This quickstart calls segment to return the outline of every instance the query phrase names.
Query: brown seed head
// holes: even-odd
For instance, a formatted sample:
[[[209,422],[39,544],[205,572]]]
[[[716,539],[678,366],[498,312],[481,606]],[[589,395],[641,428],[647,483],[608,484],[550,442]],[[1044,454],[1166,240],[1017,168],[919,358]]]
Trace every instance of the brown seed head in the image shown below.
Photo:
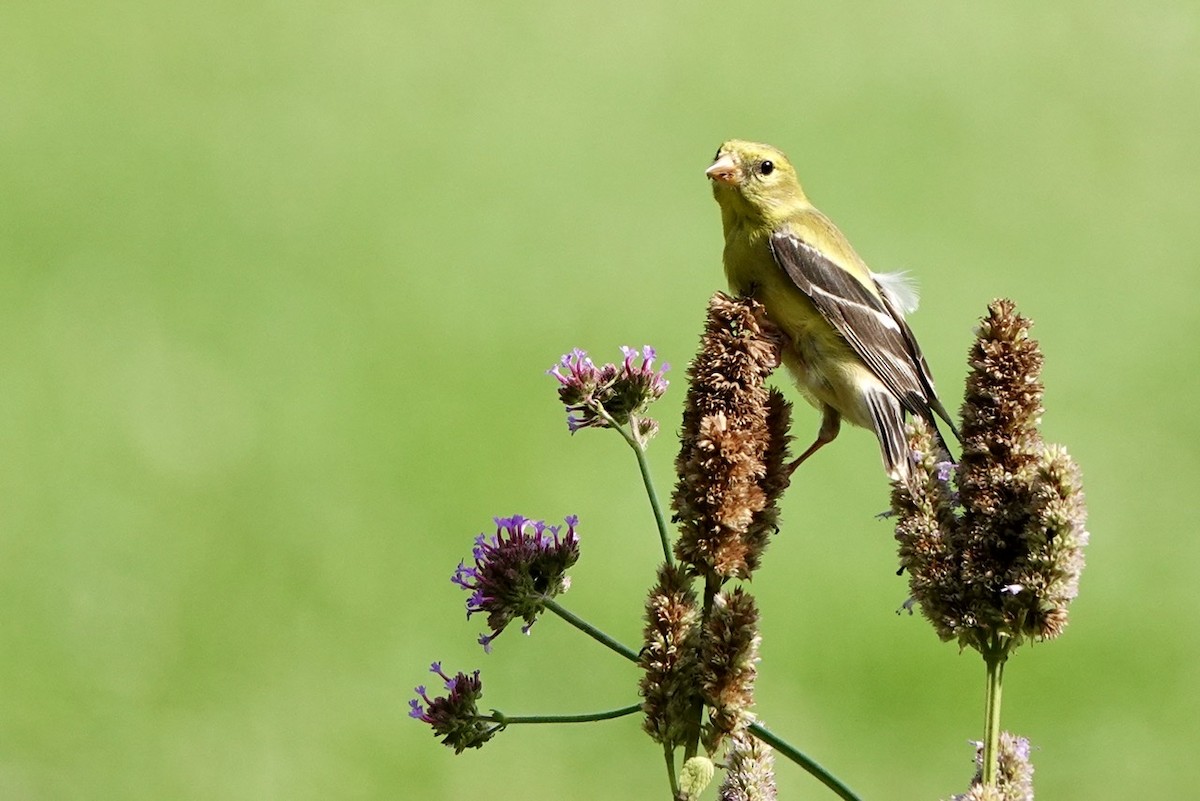
[[[780,334],[766,319],[761,305],[749,299],[733,299],[719,292],[711,300],[700,350],[688,370],[689,386],[682,425],[680,453],[676,461],[678,479],[672,505],[681,530],[675,550],[680,560],[706,575],[747,578],[757,566],[777,519],[776,499],[788,483],[786,464],[790,406],[775,392],[768,390],[764,380],[780,363]]]
[[[660,566],[658,581],[648,596],[645,616],[644,643],[639,662],[643,670],[640,686],[645,716],[642,728],[656,741],[672,747],[683,744],[686,739],[698,691],[696,654],[699,641],[699,614],[696,598],[684,569],[665,565]]]

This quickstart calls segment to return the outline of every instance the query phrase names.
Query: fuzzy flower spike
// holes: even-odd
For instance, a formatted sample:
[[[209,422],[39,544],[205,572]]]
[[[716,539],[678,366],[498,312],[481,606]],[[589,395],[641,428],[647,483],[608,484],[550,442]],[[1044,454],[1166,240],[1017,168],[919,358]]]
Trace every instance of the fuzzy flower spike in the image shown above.
[[[953,801],[1033,801],[1033,767],[1030,760],[1031,745],[1027,739],[1004,731],[1000,738],[998,774],[994,789],[983,784],[983,742],[976,742],[976,773],[968,792],[953,797]]]
[[[683,563],[694,566],[698,573],[747,579],[757,567],[778,519],[777,500],[789,483],[787,452],[791,407],[777,390],[767,388],[765,379],[780,363],[780,333],[766,318],[761,304],[749,299],[733,299],[721,292],[712,296],[700,349],[687,371],[690,381],[684,412],[673,508],[681,529],[675,552]]]
[[[777,801],[777,791],[774,775],[774,760],[771,748],[743,730],[733,737],[727,755],[728,769],[719,793],[719,801]]]
[[[1040,435],[1043,389],[1040,379],[1043,358],[1038,342],[1029,336],[1030,321],[1016,313],[1011,300],[994,301],[981,324],[969,357],[970,369],[962,411],[963,455],[958,467],[947,470],[946,457],[930,431],[917,422],[909,440],[917,463],[908,482],[894,483],[893,500],[901,565],[909,572],[911,593],[942,639],[981,649],[1009,649],[1026,639],[1050,639],[1059,635],[1067,623],[1068,607],[1076,595],[1087,541],[1086,510],[1078,468],[1062,446],[1045,444]]]

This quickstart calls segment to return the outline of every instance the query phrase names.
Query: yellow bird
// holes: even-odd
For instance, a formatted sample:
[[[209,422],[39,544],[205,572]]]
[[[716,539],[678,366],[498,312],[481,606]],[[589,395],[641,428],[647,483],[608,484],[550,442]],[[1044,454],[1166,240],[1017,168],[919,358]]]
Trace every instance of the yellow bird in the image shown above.
[[[731,292],[761,301],[770,320],[786,334],[783,360],[806,399],[824,413],[817,439],[791,466],[792,470],[837,436],[842,419],[876,432],[887,474],[893,479],[904,479],[910,471],[903,420],[910,412],[928,421],[936,431],[935,413],[947,422],[956,438],[962,439],[935,392],[930,370],[904,315],[916,310],[916,290],[903,274],[872,273],[836,226],[809,202],[787,157],[773,146],[733,139],[722,144],[706,173],[720,207],[725,239],[723,264]]]

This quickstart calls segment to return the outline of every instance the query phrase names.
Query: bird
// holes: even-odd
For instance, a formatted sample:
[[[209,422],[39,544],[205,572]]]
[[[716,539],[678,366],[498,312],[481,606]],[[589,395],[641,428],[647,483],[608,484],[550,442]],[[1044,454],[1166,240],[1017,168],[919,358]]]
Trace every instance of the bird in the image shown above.
[[[917,289],[905,273],[873,273],[835,224],[809,201],[787,156],[772,145],[731,139],[721,145],[706,172],[721,213],[724,236],[723,265],[731,293],[761,302],[767,317],[783,334],[782,360],[805,399],[823,413],[816,441],[788,466],[791,472],[839,434],[842,420],[873,431],[878,439],[885,472],[893,481],[908,479],[910,464],[904,426],[908,414],[927,420],[943,447],[945,443],[934,416],[942,418],[960,443],[962,438],[936,393],[930,369],[904,316],[917,308]]]

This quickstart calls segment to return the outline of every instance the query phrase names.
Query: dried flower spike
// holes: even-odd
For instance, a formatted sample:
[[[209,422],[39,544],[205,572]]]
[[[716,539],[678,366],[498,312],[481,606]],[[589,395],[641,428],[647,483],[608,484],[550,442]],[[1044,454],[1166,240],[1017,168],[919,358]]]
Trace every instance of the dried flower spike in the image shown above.
[[[683,744],[688,735],[697,697],[697,670],[696,656],[699,639],[699,613],[696,596],[683,569],[664,564],[660,567],[658,581],[648,595],[645,616],[644,643],[639,660],[643,673],[640,685],[645,717],[643,728],[656,741],[670,747]]]
[[[527,633],[545,606],[545,601],[569,589],[569,579],[564,572],[578,560],[577,516],[568,516],[565,520],[567,531],[563,535],[561,526],[552,526],[517,515],[510,518],[496,518],[497,533],[490,538],[478,534],[473,552],[474,566],[469,568],[464,560],[451,577],[452,582],[472,593],[467,602],[468,617],[476,613],[486,613],[490,634],[481,635],[479,641],[489,652],[493,641],[514,618],[525,620],[523,631]]]
[[[942,451],[928,424],[920,419],[912,421],[908,429],[910,449],[913,455],[913,463],[908,480],[893,482],[891,508],[896,520],[895,537],[899,544],[898,554],[902,570],[908,574],[911,597],[906,605],[911,613],[912,601],[916,601],[943,641],[953,639],[965,617],[963,610],[970,606],[960,589],[958,556],[952,550],[959,523],[949,481],[940,468]]]
[[[683,419],[680,453],[675,463],[679,477],[672,504],[681,529],[675,553],[702,574],[746,578],[755,570],[778,519],[777,498],[788,485],[787,452],[790,406],[777,391],[767,389],[764,379],[780,364],[780,334],[765,318],[761,305],[750,299],[733,299],[719,292],[710,301],[701,348],[688,370],[689,386]]]
[[[419,698],[410,700],[410,716],[431,726],[435,735],[441,737],[444,745],[454,748],[456,754],[468,748],[479,748],[493,736],[498,727],[491,727],[478,715],[477,702],[482,696],[482,686],[477,669],[470,675],[460,672],[452,678],[443,673],[439,662],[434,662],[429,670],[443,679],[448,695],[430,699],[424,686],[415,687],[415,691]]]
[[[701,665],[700,672],[702,695],[709,708],[709,723],[704,742],[710,754],[716,751],[725,736],[739,732],[755,720],[752,710],[760,640],[758,629],[758,611],[753,597],[738,587],[731,592],[716,594],[701,642]]]
[[[963,454],[959,466],[946,470],[945,457],[927,428],[918,422],[910,428],[910,443],[916,463],[908,481],[893,484],[893,510],[898,517],[896,533],[902,567],[909,571],[911,592],[941,637],[985,651],[1007,650],[1028,638],[1046,639],[1058,636],[1066,625],[1068,604],[1076,597],[1087,537],[1085,504],[1078,469],[1062,447],[1044,444],[1038,429],[1042,412],[1041,350],[1029,333],[1030,322],[1016,313],[1011,301],[1001,300],[990,305],[970,354],[971,368],[963,408]],[[958,493],[952,491],[948,478],[956,482]]]

